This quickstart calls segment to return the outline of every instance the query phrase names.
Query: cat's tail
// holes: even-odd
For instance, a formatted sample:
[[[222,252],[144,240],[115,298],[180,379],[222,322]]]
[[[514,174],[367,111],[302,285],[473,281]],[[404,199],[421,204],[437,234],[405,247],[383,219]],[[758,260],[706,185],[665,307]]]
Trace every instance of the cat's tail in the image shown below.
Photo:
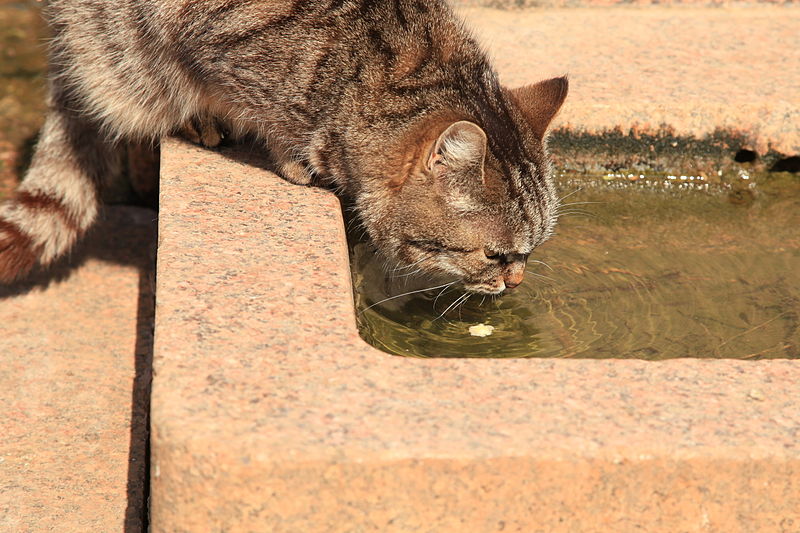
[[[100,187],[105,177],[119,171],[120,157],[113,143],[104,140],[100,132],[94,125],[67,109],[55,107],[49,111],[27,175],[11,199],[0,203],[0,282],[9,283],[23,277],[36,265],[46,265],[67,253],[97,218],[100,204]]]

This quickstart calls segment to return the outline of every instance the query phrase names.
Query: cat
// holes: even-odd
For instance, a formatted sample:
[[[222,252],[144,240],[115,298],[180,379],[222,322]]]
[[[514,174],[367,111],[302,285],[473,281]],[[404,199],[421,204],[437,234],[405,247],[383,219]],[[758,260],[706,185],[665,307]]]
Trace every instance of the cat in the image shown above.
[[[35,265],[47,265],[66,253],[97,219],[103,189],[120,171],[126,146],[157,143],[161,137],[181,133],[212,147],[225,136],[255,136],[271,153],[283,178],[298,184],[327,183],[353,199],[360,221],[379,251],[399,263],[457,280],[470,292],[498,294],[521,283],[528,255],[552,234],[559,209],[546,142],[547,129],[569,91],[566,76],[514,89],[501,86],[487,56],[444,0],[51,0],[43,12],[50,25],[48,111],[28,173],[12,199],[0,204],[0,280],[8,284],[26,275]]]

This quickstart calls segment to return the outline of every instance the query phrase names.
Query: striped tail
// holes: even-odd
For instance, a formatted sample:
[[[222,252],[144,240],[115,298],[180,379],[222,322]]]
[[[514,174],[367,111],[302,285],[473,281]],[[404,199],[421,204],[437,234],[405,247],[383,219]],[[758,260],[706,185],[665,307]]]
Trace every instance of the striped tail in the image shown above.
[[[120,163],[118,152],[111,143],[104,141],[94,125],[66,110],[56,108],[49,111],[29,170],[13,198],[0,204],[0,283],[10,283],[25,276],[36,265],[47,265],[67,253],[97,218],[100,202],[99,188],[104,178],[118,171]]]

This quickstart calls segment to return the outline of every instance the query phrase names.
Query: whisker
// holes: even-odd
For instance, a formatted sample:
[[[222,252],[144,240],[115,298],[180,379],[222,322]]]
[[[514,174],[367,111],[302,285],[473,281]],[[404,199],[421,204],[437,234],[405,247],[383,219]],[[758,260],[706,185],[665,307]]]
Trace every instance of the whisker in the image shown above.
[[[589,215],[593,214],[583,210],[572,209],[570,210],[563,211],[558,213],[559,217],[561,216],[568,215]]]
[[[569,209],[571,210],[567,210],[559,212],[559,215],[566,214],[579,214],[594,215],[594,213],[581,209]]]
[[[559,203],[560,202],[569,197],[583,190],[583,187],[580,187],[575,190],[565,195],[558,199]]]
[[[531,259],[527,260],[531,263],[534,263],[543,265],[552,271],[554,270],[550,265],[543,261],[539,260],[529,260]]]
[[[413,267],[417,265],[426,259],[428,258],[426,257],[422,257],[422,258],[408,265],[402,266],[398,264],[392,271],[392,272],[396,272],[408,269]]]
[[[589,213],[586,210],[577,208],[570,208],[570,209],[559,211],[556,213],[556,217],[561,217],[562,215],[580,213]]]
[[[438,320],[438,319],[443,317],[450,309],[455,308],[459,303],[466,295],[467,298],[469,293],[464,293],[464,294],[460,296],[455,300],[438,316],[432,321],[434,321]]]
[[[421,267],[414,270],[414,271],[400,275],[394,276],[395,280],[397,278],[406,278],[420,273],[422,271]]]
[[[576,205],[598,204],[604,204],[608,202],[600,201],[582,201],[580,202],[573,202],[564,204],[560,204],[559,208],[560,207],[564,207]]]
[[[443,294],[445,294],[449,287],[456,283],[456,280],[443,288],[435,298],[432,306],[435,312],[435,307],[438,300]]]
[[[557,281],[553,278],[544,275],[531,272],[529,272],[530,275],[547,281],[552,283],[556,283]]]
[[[413,275],[422,271],[422,267],[418,265],[420,265],[426,258],[420,260],[407,267],[400,268],[393,271],[393,275],[396,277],[405,277]],[[410,272],[402,273],[404,274],[398,274],[399,271],[411,269],[415,269]]]
[[[469,298],[469,294],[470,293],[466,292],[458,298],[454,303],[454,304],[450,310],[454,311],[459,308],[461,304]],[[445,314],[447,311],[446,309]]]
[[[463,320],[462,317],[462,313],[461,315],[464,306],[469,299],[472,295],[471,293],[467,293],[467,297],[462,300],[461,304],[457,307],[459,310],[459,320]]]
[[[437,289],[451,285],[458,280],[446,284],[407,292],[394,296],[389,297],[379,301],[359,311],[359,315],[360,314],[375,306],[390,300],[413,294]]]

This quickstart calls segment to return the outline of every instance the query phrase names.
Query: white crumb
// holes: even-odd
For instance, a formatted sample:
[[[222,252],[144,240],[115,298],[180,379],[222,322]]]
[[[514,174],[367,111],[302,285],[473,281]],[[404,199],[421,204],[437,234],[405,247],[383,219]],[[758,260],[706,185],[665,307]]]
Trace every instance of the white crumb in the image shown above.
[[[495,326],[480,324],[469,327],[469,332],[472,336],[483,337],[490,336],[493,332]]]

